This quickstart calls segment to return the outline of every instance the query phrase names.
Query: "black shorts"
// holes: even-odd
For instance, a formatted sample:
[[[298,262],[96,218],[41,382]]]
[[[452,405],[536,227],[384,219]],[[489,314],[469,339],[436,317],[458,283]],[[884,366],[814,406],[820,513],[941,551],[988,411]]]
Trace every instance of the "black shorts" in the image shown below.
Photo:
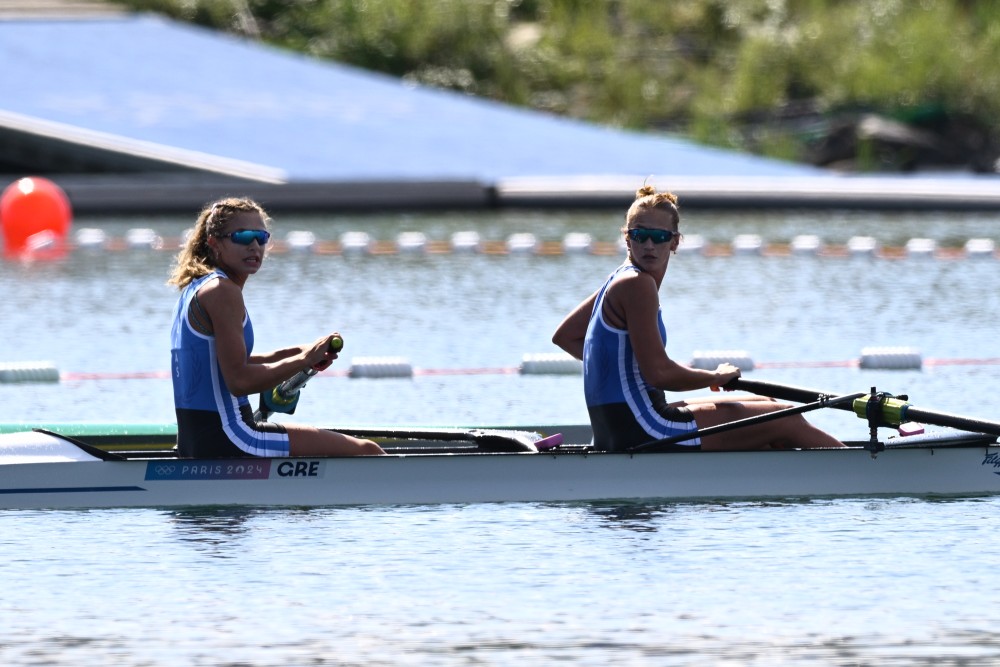
[[[676,426],[667,428],[659,434],[651,434],[639,423],[630,407],[625,403],[614,403],[588,407],[596,448],[603,451],[626,451],[631,448],[659,439],[674,436],[697,428],[694,415],[688,408],[668,405],[663,392],[650,390],[649,394],[653,407],[659,415]],[[657,448],[656,451],[682,451],[687,452],[700,450],[700,440],[695,438],[696,442],[689,444],[676,444]]]
[[[253,458],[254,454],[243,449],[231,440],[224,430],[220,413],[212,411],[183,409],[176,409],[178,428],[178,456],[182,458]],[[265,421],[257,422],[253,421],[253,412],[249,404],[240,407],[240,415],[243,421],[252,431],[260,433],[288,433],[283,425]]]

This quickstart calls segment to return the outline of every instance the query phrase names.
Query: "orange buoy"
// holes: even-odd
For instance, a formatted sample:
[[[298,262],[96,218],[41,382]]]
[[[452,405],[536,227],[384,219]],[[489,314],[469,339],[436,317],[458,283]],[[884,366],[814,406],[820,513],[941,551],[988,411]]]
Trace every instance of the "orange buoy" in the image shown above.
[[[58,257],[65,251],[65,240],[71,226],[72,212],[68,198],[61,188],[48,179],[37,177],[24,177],[8,186],[0,197],[0,227],[3,233],[4,254],[9,257]]]

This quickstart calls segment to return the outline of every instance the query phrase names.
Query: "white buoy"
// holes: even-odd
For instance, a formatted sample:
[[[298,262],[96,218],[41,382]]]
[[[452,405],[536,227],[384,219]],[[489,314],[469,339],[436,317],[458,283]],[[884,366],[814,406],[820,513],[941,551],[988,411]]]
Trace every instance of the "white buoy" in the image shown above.
[[[513,253],[519,253],[532,254],[536,252],[538,247],[538,242],[536,236],[531,233],[523,232],[525,233],[515,233],[508,238],[507,245],[508,252]]]
[[[863,369],[906,370],[919,370],[923,367],[921,353],[914,347],[888,346],[890,347],[866,347],[862,349],[859,361],[859,367]]]
[[[591,252],[593,247],[593,240],[590,234],[582,232],[571,232],[564,237],[563,244],[563,249],[566,254],[572,253],[587,254]]]
[[[763,244],[761,237],[755,234],[740,234],[735,237],[732,243],[732,251],[734,255],[758,255],[762,252]]]
[[[163,239],[154,230],[146,228],[134,228],[127,230],[125,240],[128,247],[134,249],[160,249],[163,245]]]
[[[106,247],[108,240],[108,236],[104,230],[96,228],[80,228],[75,235],[75,242],[78,247],[84,249],[100,249]]]
[[[402,357],[360,357],[352,360],[348,374],[349,378],[408,378],[413,377],[413,368],[409,361]]]
[[[478,232],[474,231],[458,231],[451,235],[451,242],[452,250],[456,252],[478,252],[481,248],[480,236]]]
[[[742,371],[752,371],[755,365],[753,360],[746,351],[740,350],[723,350],[701,351],[699,350],[694,352],[693,357],[689,365],[693,368],[707,370],[715,370],[719,364],[725,363],[729,363],[737,367]]]
[[[879,246],[878,242],[874,237],[866,236],[856,236],[850,238],[847,243],[847,248],[850,255],[858,257],[873,256],[877,253]]]
[[[342,254],[349,255],[369,254],[372,242],[370,236],[366,232],[358,231],[348,231],[341,235],[340,240]]]
[[[974,238],[966,241],[964,248],[965,255],[970,258],[992,258],[995,254],[995,243],[992,239],[986,238]]]
[[[315,249],[316,239],[315,235],[312,231],[294,230],[288,233],[286,237],[286,242],[288,246],[289,250],[300,252],[311,252]]]
[[[582,362],[566,353],[530,353],[523,355],[519,370],[522,375],[581,375],[583,370]]]
[[[823,245],[819,237],[815,235],[798,235],[793,238],[790,244],[791,252],[796,255],[815,255],[821,250]]]
[[[700,254],[704,252],[706,248],[706,240],[702,235],[694,234],[689,235],[683,235],[677,249],[679,253],[685,253]]]
[[[933,257],[937,249],[937,243],[933,239],[925,238],[912,238],[905,244],[905,249],[907,256],[921,258]]]
[[[427,241],[425,233],[417,231],[401,232],[397,237],[397,247],[400,253],[409,254],[422,254],[426,251]]]
[[[0,363],[0,384],[11,383],[43,383],[58,382],[60,378],[58,370],[51,362],[12,362],[10,363]]]

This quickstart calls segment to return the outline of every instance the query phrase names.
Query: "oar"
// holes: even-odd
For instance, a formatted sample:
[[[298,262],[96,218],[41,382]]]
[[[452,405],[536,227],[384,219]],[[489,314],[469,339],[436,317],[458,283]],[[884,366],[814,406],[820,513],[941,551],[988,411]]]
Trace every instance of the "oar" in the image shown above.
[[[910,421],[956,429],[971,432],[1000,436],[1000,423],[914,407],[904,400],[896,398],[888,398],[881,403],[878,415],[886,426],[896,426]],[[815,401],[821,397],[831,395],[826,392],[794,386],[739,378],[726,385],[726,389],[736,389],[783,400],[805,403]],[[854,405],[837,405],[833,407],[854,412],[860,417],[867,418],[867,407],[872,398],[868,393],[868,400],[858,399]]]
[[[706,436],[755,425],[797,414],[828,407],[838,407],[849,404],[867,393],[856,393],[837,397],[820,396],[815,400],[804,405],[791,407],[759,415],[696,430],[662,439],[647,442],[629,449],[630,452],[637,452],[675,444],[687,441],[697,437]]]
[[[320,371],[315,368],[310,368],[297,374],[272,389],[271,400],[275,403],[281,405],[288,405],[294,402],[299,392],[313,376]],[[343,349],[344,341],[338,334],[329,338],[329,348],[332,353],[338,353]],[[256,421],[266,420],[273,412],[262,401],[258,410],[253,414]]]

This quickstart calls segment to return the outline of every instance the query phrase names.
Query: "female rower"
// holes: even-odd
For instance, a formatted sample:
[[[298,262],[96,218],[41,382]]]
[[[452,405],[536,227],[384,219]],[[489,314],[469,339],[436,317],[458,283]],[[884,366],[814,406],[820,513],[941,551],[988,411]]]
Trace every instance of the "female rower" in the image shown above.
[[[243,289],[248,278],[258,272],[266,256],[269,217],[259,203],[243,198],[226,198],[203,209],[178,258],[168,283],[181,289],[172,329],[172,375],[178,427],[178,455],[191,458],[269,456],[374,455],[385,453],[375,442],[298,424],[279,424],[255,420],[247,395],[268,391],[303,370],[326,368],[338,355],[329,349],[330,333],[308,344],[286,348],[267,353],[253,354],[253,328],[244,304]]]
[[[767,398],[755,396],[692,399],[668,403],[664,391],[680,392],[724,385],[741,375],[738,368],[725,362],[712,371],[691,368],[671,360],[665,351],[666,333],[660,310],[659,290],[671,258],[681,241],[677,196],[644,185],[637,193],[622,230],[627,251],[627,260],[610,275],[604,285],[569,314],[554,333],[552,342],[584,362],[584,390],[597,448],[617,452],[648,442],[790,407]],[[679,444],[678,450],[749,450],[775,448],[844,447],[841,442],[807,422],[800,414],[713,435],[692,438]]]

